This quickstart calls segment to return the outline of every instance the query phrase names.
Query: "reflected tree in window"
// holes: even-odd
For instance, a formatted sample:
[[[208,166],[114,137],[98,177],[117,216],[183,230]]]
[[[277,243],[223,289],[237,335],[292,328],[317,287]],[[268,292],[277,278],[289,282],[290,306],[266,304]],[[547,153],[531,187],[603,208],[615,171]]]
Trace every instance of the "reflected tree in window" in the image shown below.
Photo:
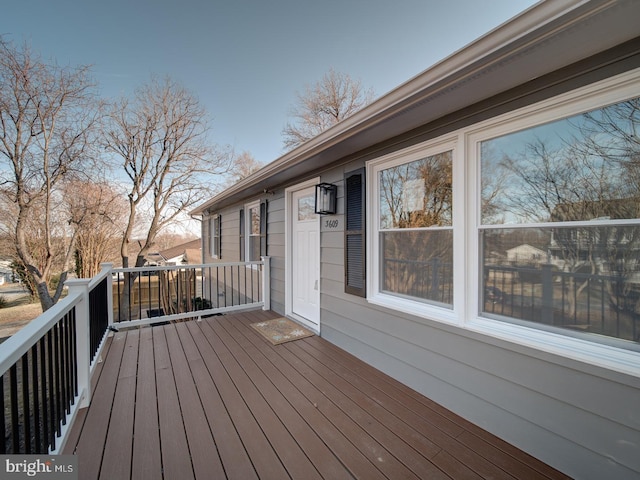
[[[452,226],[452,156],[451,152],[445,152],[383,170],[380,175],[381,228],[419,228],[437,226]]]
[[[602,159],[602,165],[607,167],[601,176],[616,179],[610,187],[612,191],[609,197],[591,197],[573,207],[564,215],[585,218],[613,220],[640,219],[640,99],[636,98],[581,115],[583,121],[577,127],[583,140],[572,145],[577,156]],[[616,227],[600,227],[593,229],[594,258],[601,259],[602,272],[621,280],[614,282],[610,281],[605,283],[610,297],[610,302],[619,310],[640,313],[640,261],[640,228],[633,226],[618,226]]]
[[[599,300],[618,310],[640,314],[640,228],[634,220],[640,219],[640,139],[637,132],[640,122],[640,100],[633,99],[600,109],[484,142],[481,147],[482,189],[481,219],[484,225],[484,261],[487,266],[488,252],[494,252],[491,261],[495,262],[503,229],[490,230],[501,224],[509,224],[550,233],[547,244],[540,247],[547,252],[546,262],[556,270],[571,275],[549,278],[562,279],[562,291],[548,308],[562,310],[563,314],[576,320],[583,309],[590,309],[594,297],[595,279],[604,287]],[[637,337],[634,319],[633,338]]]
[[[380,250],[382,258],[382,271],[381,288],[388,292],[449,304],[452,296],[452,191],[452,152],[448,151],[381,170],[379,176],[380,214]]]

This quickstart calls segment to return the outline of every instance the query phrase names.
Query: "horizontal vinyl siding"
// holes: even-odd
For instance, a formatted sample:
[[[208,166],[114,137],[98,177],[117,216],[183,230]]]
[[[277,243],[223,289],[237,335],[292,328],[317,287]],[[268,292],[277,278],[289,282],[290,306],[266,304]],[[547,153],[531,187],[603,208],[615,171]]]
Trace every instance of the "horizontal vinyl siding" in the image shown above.
[[[221,236],[221,260],[224,262],[232,262],[239,261],[240,256],[239,251],[239,239],[240,217],[239,208],[232,209],[226,209],[221,212],[222,217]]]
[[[283,191],[280,191],[268,198],[267,252],[271,260],[271,310],[283,315],[285,312],[285,200]]]
[[[211,217],[203,216],[201,224],[202,253],[202,258],[204,263],[211,263],[213,259],[212,260],[211,254],[211,250],[210,225]]]
[[[638,453],[640,433],[640,398],[638,380],[498,340],[451,326],[404,314],[370,304],[365,299],[344,293],[344,234],[342,230],[321,233],[321,335],[325,338],[473,422],[568,474],[581,478],[634,478],[640,468]],[[339,220],[343,227],[343,173],[354,169],[351,164],[323,174],[322,181],[332,178],[339,187],[338,215],[326,217]]]
[[[228,208],[216,213],[222,216],[221,235],[221,259],[211,258],[211,243],[209,223],[211,217],[204,217],[203,222],[203,233],[204,263],[231,262],[239,261],[239,213],[240,207],[237,208]]]

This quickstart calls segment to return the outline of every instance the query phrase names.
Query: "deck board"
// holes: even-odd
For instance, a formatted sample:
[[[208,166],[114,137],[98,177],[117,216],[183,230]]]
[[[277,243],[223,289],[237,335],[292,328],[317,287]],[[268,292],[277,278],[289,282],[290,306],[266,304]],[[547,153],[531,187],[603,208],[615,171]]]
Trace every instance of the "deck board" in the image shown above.
[[[105,443],[110,420],[122,356],[126,339],[126,333],[120,332],[113,336],[108,354],[105,358],[100,377],[92,397],[91,405],[86,414],[81,434],[76,445],[67,443],[67,448],[78,456],[78,469],[83,472],[84,478],[99,478],[99,473],[101,468]],[[86,437],[91,438],[90,444],[81,440]]]
[[[175,375],[176,386],[190,453],[196,478],[203,478],[208,475],[212,478],[223,478],[224,470],[217,452],[216,444],[213,437],[185,355],[181,343],[174,325],[170,325],[165,330],[173,368],[175,372],[185,372],[180,375]]]
[[[318,472],[308,460],[303,450],[292,435],[288,431],[284,423],[285,419],[279,417],[273,409],[281,399],[275,399],[272,405],[264,398],[248,374],[235,358],[227,346],[214,330],[211,323],[203,323],[202,329],[205,336],[209,341],[234,380],[235,385],[268,438],[273,448],[284,465],[288,473],[295,478],[316,479],[321,478]]]
[[[343,469],[339,463],[323,442],[314,432],[300,412],[292,408],[292,401],[295,402],[295,390],[289,385],[284,382],[280,382],[265,375],[258,365],[260,358],[252,358],[251,354],[237,347],[241,346],[223,329],[219,325],[216,331],[222,341],[234,350],[234,356],[239,365],[243,368],[255,386],[264,398],[269,398],[269,403],[274,413],[278,416],[289,433],[297,440],[298,446],[312,464],[307,468],[315,468],[322,478],[331,477],[338,478],[338,472],[342,473]],[[314,471],[314,476],[318,475]]]
[[[330,356],[306,349],[304,342],[297,342],[289,347],[297,350],[299,356],[312,365],[317,360],[316,369],[325,379],[332,378],[334,387],[347,394],[349,398],[355,399],[363,405],[378,418],[385,418],[388,425],[394,425],[397,432],[401,425],[413,425],[416,430],[412,432],[408,428],[406,433],[409,438],[415,433],[428,432],[428,438],[443,449],[457,452],[456,458],[466,465],[473,465],[473,470],[478,472],[484,478],[512,478],[501,469],[474,452],[455,438],[461,433],[461,429],[455,424],[448,425],[450,421],[433,423],[409,410],[402,403],[411,404],[410,399],[396,393],[401,400],[396,400],[387,396],[364,378],[353,374],[343,365]],[[456,477],[460,475],[458,469],[450,470],[451,462],[442,462],[442,456],[441,452],[432,457],[434,463],[447,474]],[[443,428],[443,422],[448,424]]]
[[[236,387],[233,380],[225,368],[209,341],[205,338],[199,325],[189,321],[187,325],[201,353],[206,365],[219,392],[224,408],[229,416],[242,441],[247,454],[257,473],[260,478],[286,478],[287,472],[272,447],[265,433],[261,428],[256,418]]]
[[[158,426],[157,392],[156,387],[154,352],[153,345],[152,328],[145,328],[140,330],[138,361],[138,374],[136,394],[132,468],[132,478],[143,480],[153,480],[162,477],[162,467],[160,449],[160,438]]]
[[[294,357],[291,353],[283,350],[298,342],[282,345],[281,354],[269,355],[271,349],[258,334],[244,328],[245,333],[251,336],[255,346],[264,350],[274,363],[274,369],[265,373],[269,378],[276,377],[278,370],[286,372],[286,376],[306,397],[306,404],[317,405],[317,410],[325,416],[325,421],[334,422],[340,432],[360,446],[361,450],[343,452],[341,448],[337,446],[334,451],[336,455],[343,455],[351,464],[354,453],[368,459],[371,467],[377,468],[378,472],[365,471],[353,472],[355,476],[363,478],[387,477],[392,478],[437,478],[435,468],[414,450],[407,448],[405,444],[381,423],[375,416],[368,413],[367,408],[352,402],[333,385],[315,374],[314,370]]]
[[[110,338],[90,407],[80,413],[64,452],[78,454],[80,479],[200,479],[217,478],[240,479],[295,479],[498,478],[565,479],[564,475],[456,415],[335,346],[316,336],[273,346],[248,325],[277,315],[272,312],[252,311],[120,332]]]
[[[138,361],[138,346],[139,334],[137,330],[128,333],[125,343],[115,391],[111,420],[109,424],[100,474],[101,479],[123,478],[130,475],[132,456],[135,400],[136,380]]]
[[[233,480],[248,480],[257,479],[258,477],[230,415],[221,415],[220,412],[227,412],[226,408],[193,337],[185,323],[180,323],[175,326],[180,337],[194,382],[200,397],[203,401],[204,411],[216,444],[220,458],[225,468],[226,477]]]
[[[520,478],[535,478],[539,475],[553,477],[555,470],[450,411],[402,384],[395,381],[376,369],[363,362],[353,362],[352,356],[334,345],[315,347],[315,342],[322,339],[310,339],[306,343],[297,342],[296,346],[302,348],[319,361],[334,366],[334,371],[342,376],[352,379],[373,401],[392,410],[404,421],[423,430],[428,430],[435,427],[453,437],[465,447],[458,451],[467,465],[471,465],[482,474],[483,478],[503,478],[505,472],[517,472]],[[444,470],[454,466],[451,475],[459,474],[457,464],[443,460],[440,456],[437,461]],[[448,440],[440,443],[450,449],[455,447]],[[437,441],[439,434],[431,430],[430,437]],[[512,474],[505,478],[513,478]]]
[[[153,327],[154,350],[156,365],[157,399],[161,449],[161,455],[164,478],[180,478],[186,480],[195,478],[183,420],[172,366],[164,327]],[[180,375],[185,372],[175,372]]]
[[[298,372],[286,371],[286,374],[270,362],[269,353],[271,349],[255,331],[244,328],[237,329],[232,319],[223,326],[228,332],[239,340],[239,344],[243,346],[246,354],[254,360],[261,370],[258,374],[271,381],[297,413],[300,419],[304,419],[309,426],[310,430],[306,435],[316,436],[326,447],[318,455],[314,462],[321,474],[325,478],[350,478],[354,476],[362,478],[381,478],[381,473],[354,446],[341,432],[337,426],[328,421],[316,404],[308,400],[296,381]],[[250,343],[248,338],[242,336],[243,332],[251,336],[256,343]],[[353,470],[349,472],[344,464],[350,464]],[[291,419],[285,410],[282,414]],[[282,404],[280,408],[290,408]]]

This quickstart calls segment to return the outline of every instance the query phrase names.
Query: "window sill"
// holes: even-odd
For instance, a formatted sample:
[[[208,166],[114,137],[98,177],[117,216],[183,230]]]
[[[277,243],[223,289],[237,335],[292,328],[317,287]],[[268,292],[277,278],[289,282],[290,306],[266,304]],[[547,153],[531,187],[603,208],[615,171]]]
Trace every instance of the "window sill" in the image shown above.
[[[517,325],[491,319],[479,317],[465,324],[467,330],[473,331],[496,338],[546,352],[562,358],[568,358],[583,363],[615,371],[636,377],[640,377],[640,354],[634,351],[596,343],[578,338],[570,337],[551,332],[539,330],[529,327]]]
[[[378,295],[368,297],[367,300],[371,304],[387,308],[404,313],[441,322],[452,325],[460,326],[460,322],[458,317],[452,309],[437,306],[430,304],[415,301],[386,294],[376,294]]]

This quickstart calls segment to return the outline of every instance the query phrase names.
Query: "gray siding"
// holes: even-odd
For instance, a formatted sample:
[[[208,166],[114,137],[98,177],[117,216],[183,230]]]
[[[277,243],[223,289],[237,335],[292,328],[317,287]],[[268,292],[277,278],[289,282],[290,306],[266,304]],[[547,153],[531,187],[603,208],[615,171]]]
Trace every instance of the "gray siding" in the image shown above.
[[[268,198],[267,235],[267,252],[271,260],[271,308],[272,310],[284,315],[285,311],[285,202],[284,191],[281,190]]]
[[[205,216],[203,220],[202,237],[204,259],[205,263],[228,262],[234,262],[239,261],[239,215],[240,207],[231,207],[213,213],[222,215],[221,236],[221,252],[222,254],[220,259],[215,259],[211,257],[211,244],[209,222],[210,216]]]
[[[260,200],[266,199],[268,207],[267,216],[267,252],[271,259],[271,309],[284,315],[285,309],[285,207],[284,190],[278,193],[267,195]],[[235,262],[240,260],[240,211],[245,204],[225,208],[212,213],[222,215],[222,226],[221,230],[222,242],[222,256],[221,260],[210,258],[210,243],[208,221],[209,217],[205,217],[203,224],[203,245],[205,249],[205,263],[228,262]]]

